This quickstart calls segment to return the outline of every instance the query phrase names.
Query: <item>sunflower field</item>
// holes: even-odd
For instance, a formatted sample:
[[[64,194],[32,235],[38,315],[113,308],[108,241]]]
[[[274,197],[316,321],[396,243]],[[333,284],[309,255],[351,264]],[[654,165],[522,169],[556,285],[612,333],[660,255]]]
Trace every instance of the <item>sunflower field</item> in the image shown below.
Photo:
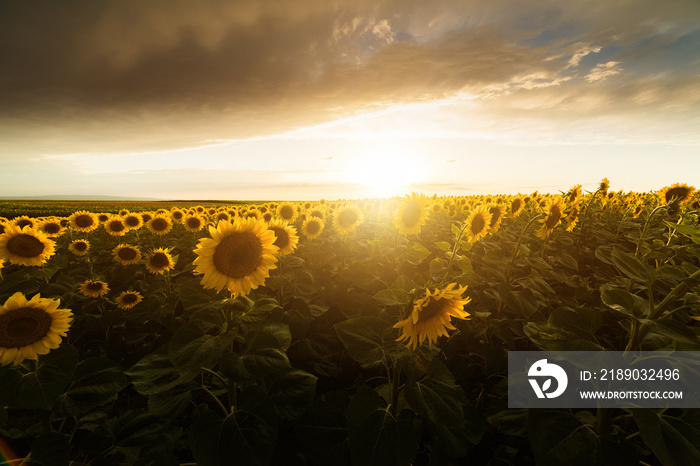
[[[10,204],[0,204],[0,409],[0,464],[87,465],[511,465],[700,464],[700,411],[689,409],[508,409],[507,364],[509,351],[700,350],[700,198],[693,187],[678,183],[650,193],[612,192],[605,178],[595,192],[583,192],[580,185],[558,194],[428,197],[417,194],[387,199],[187,205],[155,209],[137,203],[54,212],[44,204],[41,217]]]

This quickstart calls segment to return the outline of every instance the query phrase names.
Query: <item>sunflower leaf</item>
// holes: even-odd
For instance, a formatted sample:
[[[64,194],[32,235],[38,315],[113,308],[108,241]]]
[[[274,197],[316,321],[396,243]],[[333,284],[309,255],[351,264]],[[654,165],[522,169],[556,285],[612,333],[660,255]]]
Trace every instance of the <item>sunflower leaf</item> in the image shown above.
[[[78,352],[73,346],[64,343],[58,348],[39,358],[36,370],[24,375],[19,381],[15,388],[15,395],[16,407],[28,409],[42,409],[51,410],[55,401],[65,390],[73,377],[78,361]]]

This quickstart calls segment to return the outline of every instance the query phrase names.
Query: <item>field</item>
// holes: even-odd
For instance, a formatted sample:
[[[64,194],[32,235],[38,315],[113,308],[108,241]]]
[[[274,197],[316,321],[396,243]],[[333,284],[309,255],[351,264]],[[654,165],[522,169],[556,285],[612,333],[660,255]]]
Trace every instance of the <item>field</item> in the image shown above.
[[[582,192],[578,185],[566,193],[456,197],[414,196],[346,201],[227,203],[216,202],[130,203],[0,202],[0,455],[0,464],[47,464],[224,465],[425,465],[476,464],[507,465],[700,464],[700,415],[693,409],[507,409],[507,351],[568,350],[665,350],[700,351],[700,232],[698,194],[682,183],[649,193],[609,192],[606,179],[595,192]]]

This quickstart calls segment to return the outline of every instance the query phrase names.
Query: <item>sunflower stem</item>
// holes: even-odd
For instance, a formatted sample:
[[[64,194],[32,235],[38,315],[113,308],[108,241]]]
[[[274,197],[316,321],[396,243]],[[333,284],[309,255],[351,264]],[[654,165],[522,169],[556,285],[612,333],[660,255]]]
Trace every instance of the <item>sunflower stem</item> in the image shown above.
[[[398,409],[398,402],[400,385],[401,367],[394,365],[394,371],[393,378],[391,381],[392,385],[391,406],[391,413],[394,418],[396,418]]]

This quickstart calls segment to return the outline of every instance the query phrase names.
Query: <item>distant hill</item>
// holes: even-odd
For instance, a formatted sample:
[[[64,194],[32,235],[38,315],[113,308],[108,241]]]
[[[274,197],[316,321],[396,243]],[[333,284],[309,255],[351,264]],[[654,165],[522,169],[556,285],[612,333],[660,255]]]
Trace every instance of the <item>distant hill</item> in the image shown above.
[[[0,200],[49,200],[53,201],[58,200],[73,200],[71,201],[80,200],[93,200],[116,201],[160,201],[164,199],[156,198],[138,197],[116,196],[94,195],[43,195],[41,196],[0,196]]]

